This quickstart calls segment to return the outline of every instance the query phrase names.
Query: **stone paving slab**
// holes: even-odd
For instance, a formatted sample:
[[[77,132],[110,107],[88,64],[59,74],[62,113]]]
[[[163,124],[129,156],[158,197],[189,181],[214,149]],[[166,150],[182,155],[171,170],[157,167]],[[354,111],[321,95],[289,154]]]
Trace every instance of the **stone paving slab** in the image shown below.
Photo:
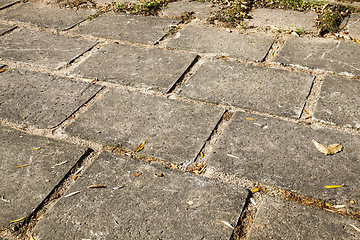
[[[0,195],[4,200],[0,201],[0,226],[4,227],[9,225],[11,221],[27,216],[36,208],[62,179],[67,173],[84,154],[86,149],[85,147],[77,146],[41,137],[28,135],[22,132],[0,126],[0,151],[1,155],[0,176]],[[55,165],[62,163],[61,165]]]
[[[360,76],[360,62],[357,60],[360,59],[360,45],[354,42],[318,38],[316,39],[309,39],[297,37],[289,37],[286,41],[279,53],[276,57],[274,61],[280,63],[304,67],[312,69],[319,69],[331,71],[341,74]]]
[[[0,36],[1,36],[10,31],[16,28],[16,26],[12,26],[3,24],[0,23]]]
[[[67,192],[66,194],[78,191],[81,193],[66,198],[62,197],[37,225],[34,231],[43,239],[160,239],[230,239],[233,230],[221,221],[225,221],[233,226],[237,224],[248,194],[244,188],[176,170],[171,170],[134,159],[121,157],[110,153],[102,153],[90,166]],[[94,184],[99,184],[107,186],[106,188],[90,189],[86,187]],[[126,184],[123,188],[115,189],[113,188]],[[142,173],[139,177],[134,177],[137,173]],[[154,176],[163,173],[162,177]]]
[[[313,130],[307,126],[272,118],[265,117],[247,113],[236,112],[223,132],[207,162],[209,174],[212,170],[257,182],[261,182],[270,185],[327,201],[332,204],[349,204],[350,199],[355,201],[355,207],[360,207],[360,197],[358,193],[360,182],[358,175],[360,168],[360,136],[353,135],[327,130]],[[312,139],[326,146],[340,142],[344,150],[334,155],[325,155],[317,150]],[[323,187],[329,185],[341,185],[344,184],[343,188],[329,189]]]
[[[21,1],[15,0],[0,0],[0,10],[13,5],[20,2]]]
[[[261,33],[250,33],[240,34],[236,31],[230,33],[224,29],[217,29],[216,27],[208,25],[202,25],[195,23],[191,23],[187,25],[180,31],[167,43],[167,47],[198,52],[220,54],[225,56],[229,56],[246,60],[259,61],[263,61],[275,39],[268,35]]]
[[[32,2],[29,2],[18,6],[7,11],[0,13],[0,19],[10,20],[24,23],[28,23],[42,28],[47,28],[59,30],[66,30],[73,27],[83,21],[86,20],[87,16],[91,15],[95,13],[95,11],[81,10],[75,10],[77,11],[66,9],[51,8],[48,6]]]
[[[172,2],[167,5],[161,12],[162,15],[169,17],[178,17],[182,15],[184,13],[191,12],[195,12],[191,15],[197,18],[206,18],[210,17],[210,12],[219,10],[219,7],[216,6],[212,3],[208,2],[186,1],[179,1],[177,2]]]
[[[140,43],[151,44],[156,44],[169,30],[171,25],[175,25],[179,22],[177,19],[142,16],[123,14],[104,14],[74,31],[73,33],[89,35],[95,37],[100,37]]]
[[[144,149],[139,152],[141,155],[151,156],[173,162],[179,163],[187,161],[194,160],[210,135],[223,113],[223,109],[191,103],[189,103],[162,98],[137,92],[129,92],[124,90],[112,89],[105,94],[74,122],[69,125],[64,131],[74,136],[89,140],[111,145],[120,145],[129,150],[134,151],[139,144],[146,141]]]
[[[289,11],[282,10],[278,9],[266,9],[263,8],[259,9],[255,9],[251,14],[252,19],[249,23],[262,26],[275,26],[283,30],[287,29],[298,30],[296,29],[304,30],[308,30],[315,31],[316,27],[315,22],[317,15],[315,12],[311,11],[307,12]]]
[[[345,78],[333,76],[327,76],[322,83],[320,95],[318,100],[316,104],[314,115],[314,119],[347,127],[360,128],[360,98],[359,94],[360,90],[360,81],[358,80],[345,79]]]
[[[344,30],[348,32],[348,33],[351,37],[356,38],[359,40],[360,40],[360,13],[355,13],[350,15],[349,19],[344,20],[342,24],[343,25],[345,25]]]
[[[91,79],[96,78],[100,80],[114,82],[138,87],[151,88],[163,91],[167,93],[188,68],[198,55],[188,53],[171,51],[160,49],[146,48],[138,46],[134,46],[114,44],[108,44],[90,57],[73,71],[70,75]]]
[[[300,118],[301,112],[311,88],[314,77],[310,74],[306,74],[253,66],[232,62],[218,60],[203,63],[200,67],[185,84],[180,94],[190,98],[208,102],[232,105],[240,107],[287,117]]]
[[[66,36],[34,31],[27,29],[20,29],[0,38],[0,56],[4,59],[53,69],[58,69],[63,67],[93,47],[98,42],[91,40],[73,38]]]
[[[13,122],[35,126],[41,128],[52,128],[58,125],[69,117],[80,107],[96,94],[101,88],[101,86],[93,85],[89,83],[81,82],[65,78],[51,76],[42,73],[13,69],[0,73],[0,118]]]
[[[360,228],[360,222],[352,219],[317,209],[307,207],[299,204],[267,196],[265,196],[257,212],[256,217],[247,240],[279,239],[301,239],[305,240],[312,239],[316,240],[325,239],[342,239],[347,240],[360,238],[360,233],[355,230],[351,225]]]

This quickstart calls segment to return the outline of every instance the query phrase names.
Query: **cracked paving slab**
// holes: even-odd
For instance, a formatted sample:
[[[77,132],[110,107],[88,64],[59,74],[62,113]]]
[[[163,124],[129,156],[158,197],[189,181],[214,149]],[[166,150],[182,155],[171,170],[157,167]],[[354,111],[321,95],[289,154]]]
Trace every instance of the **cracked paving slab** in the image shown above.
[[[48,195],[82,156],[84,155],[87,148],[74,145],[41,137],[28,135],[22,132],[12,129],[4,127],[0,127],[0,153],[1,157],[0,174],[0,195],[2,199],[0,202],[0,226],[5,227],[10,225],[10,221],[16,220],[29,215]]]
[[[235,227],[238,221],[248,195],[247,190],[241,187],[173,169],[168,169],[141,161],[103,152],[75,182],[66,194],[79,191],[79,193],[70,197],[60,199],[38,224],[34,230],[42,239],[90,239],[94,238],[111,239],[230,239],[233,229],[225,225],[224,221]],[[94,184],[106,185],[106,188],[87,188]]]
[[[314,119],[320,121],[334,124],[346,127],[355,128],[360,128],[360,98],[359,94],[360,90],[360,81],[355,79],[346,79],[342,77],[331,76],[327,76],[322,82],[319,98],[316,104],[315,110],[313,115]]]
[[[146,48],[142,47],[116,44],[109,44],[103,47],[71,72],[69,75],[91,79],[97,78],[99,80],[114,82],[131,86],[147,88],[159,90],[164,92],[168,92],[190,66],[196,58],[196,54],[172,51],[161,49]]]
[[[145,16],[140,16],[124,14],[119,14],[107,13],[109,14],[104,14],[92,21],[81,26],[81,27],[73,32],[77,34],[83,34],[95,37],[109,38],[118,40],[148,44],[155,44],[165,36],[171,28],[172,25],[176,25],[180,22],[176,19]]]
[[[86,20],[87,16],[97,13],[95,11],[85,10],[75,10],[52,8],[45,5],[32,2],[28,2],[20,5],[7,11],[0,13],[0,19],[8,20],[31,24],[43,28],[47,28],[59,30],[63,31],[71,28],[83,21]]]
[[[360,136],[352,135],[326,129],[322,130],[313,130],[308,126],[248,113],[236,112],[231,119],[219,139],[216,143],[207,163],[208,165],[206,173],[211,176],[211,172],[217,172],[242,178],[255,182],[260,182],[307,196],[327,201],[331,204],[343,204],[348,205],[350,200],[354,200],[355,204],[351,207],[360,207],[360,197],[357,190],[360,186],[360,180],[358,176],[360,169]],[[312,139],[326,146],[337,143],[343,145],[343,150],[335,155],[325,155],[317,150]],[[323,187],[329,185],[343,185],[343,187],[335,189],[330,189]]]
[[[3,24],[0,23],[0,36],[1,36],[10,31],[11,31],[17,27],[15,26],[14,26]]]
[[[19,29],[21,30],[16,30],[0,38],[0,56],[5,60],[9,60],[24,63],[31,65],[54,69],[59,69],[64,67],[79,56],[90,49],[98,43],[96,41],[83,39],[73,38],[66,36],[34,31],[27,29]]]
[[[121,146],[129,150],[134,151],[140,143],[146,142],[144,149],[139,153],[143,155],[150,156],[177,163],[181,163],[194,160],[198,154],[223,114],[224,109],[191,103],[184,102],[158,97],[137,92],[133,92],[117,89],[112,89],[101,97],[84,113],[64,130],[71,135],[82,138],[87,140],[99,142],[103,144]]]
[[[297,37],[291,37],[286,40],[284,45],[275,59],[274,62],[293,65],[297,67],[303,67],[313,69],[318,69],[330,71],[349,76],[360,76],[360,62],[358,61],[360,58],[360,45],[354,42],[345,41],[328,39],[309,39]]]
[[[237,63],[238,62],[229,62],[220,60],[204,62],[200,67],[182,87],[180,94],[190,98],[208,102],[225,104],[287,117],[300,118],[301,112],[311,88],[313,82],[314,76],[307,74],[274,69],[270,69]]]
[[[0,0],[0,10],[4,9],[5,8],[9,7],[15,4],[21,2],[17,0]]]
[[[261,33],[245,33],[241,34],[237,31],[231,32],[226,31],[226,29],[219,29],[213,26],[207,25],[203,25],[193,22],[186,26],[173,37],[169,41],[166,46],[174,49],[187,50],[196,52],[220,54],[225,56],[229,56],[245,60],[259,61],[263,61],[275,39],[267,34]]]
[[[178,2],[172,2],[167,5],[160,13],[164,16],[171,17],[180,17],[182,14],[192,12],[194,13],[191,16],[202,19],[210,17],[210,13],[214,11],[218,11],[219,7],[209,2],[186,1],[180,1]]]
[[[265,196],[258,210],[253,224],[249,233],[248,240],[279,239],[283,239],[285,235],[287,239],[296,239],[305,240],[312,239],[316,240],[325,239],[333,239],[354,240],[360,238],[360,233],[350,225],[360,228],[360,222],[343,216],[312,208],[284,200],[268,196]]]
[[[58,125],[69,117],[80,107],[96,94],[102,87],[88,83],[73,80],[25,70],[11,69],[11,70],[0,72],[0,118],[13,122],[35,126],[41,128],[52,128]]]

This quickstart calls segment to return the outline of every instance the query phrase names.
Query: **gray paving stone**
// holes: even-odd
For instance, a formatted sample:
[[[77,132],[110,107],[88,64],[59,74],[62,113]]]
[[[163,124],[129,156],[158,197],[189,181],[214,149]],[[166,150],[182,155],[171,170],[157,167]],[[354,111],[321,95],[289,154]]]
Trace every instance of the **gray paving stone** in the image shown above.
[[[348,32],[351,37],[356,38],[359,40],[360,40],[360,14],[358,13],[354,13],[356,14],[351,14],[349,19],[343,21],[345,22],[341,23],[345,25],[345,26],[344,30]]]
[[[195,159],[197,155],[219,120],[223,113],[223,109],[157,97],[137,92],[129,92],[124,90],[112,89],[107,93],[103,95],[99,101],[95,102],[91,107],[74,122],[67,127],[65,131],[72,135],[89,140],[111,145],[121,145],[126,149],[134,151],[140,142],[146,141],[146,145],[140,154],[151,156],[173,162],[179,163]]]
[[[360,228],[360,222],[358,221],[324,211],[308,207],[276,198],[265,196],[257,213],[248,238],[249,240],[256,239],[260,240],[267,239],[312,239],[316,240],[325,239],[342,239],[347,240],[360,238],[360,233],[355,230],[351,225]]]
[[[21,62],[32,65],[56,69],[62,68],[82,54],[94,46],[98,42],[90,40],[73,38],[66,36],[34,31],[27,29],[20,29],[0,38],[0,55],[3,59],[12,61]]]
[[[360,128],[360,98],[359,94],[360,90],[360,81],[358,80],[344,79],[346,78],[331,76],[327,76],[322,83],[320,95],[318,100],[316,104],[316,108],[314,114],[314,119],[347,127]]]
[[[3,24],[0,24],[0,36],[1,36],[10,31],[16,28],[16,26],[12,26]]]
[[[66,193],[81,191],[80,193],[67,198],[60,199],[56,204],[37,225],[34,231],[43,239],[159,239],[230,239],[233,230],[225,225],[222,221],[228,222],[232,227],[236,225],[248,194],[246,190],[236,186],[176,170],[167,169],[137,160],[118,156],[110,153],[102,153],[90,166]],[[108,188],[96,189],[90,189],[86,187],[95,184],[102,184]],[[126,183],[125,187],[118,189],[113,188]],[[155,174],[163,173],[163,177],[156,177]],[[139,172],[143,173],[137,177],[133,176]]]
[[[51,128],[57,126],[98,92],[102,87],[65,78],[50,76],[42,73],[13,69],[0,73],[0,118],[13,122],[35,126],[41,128]]]
[[[67,9],[50,8],[50,7],[45,5],[32,2],[29,2],[18,6],[7,11],[0,13],[0,19],[16,21],[24,23],[28,23],[39,27],[60,30],[66,30],[72,27],[85,20],[87,16],[95,13],[95,11],[79,10],[76,11]]]
[[[205,18],[210,17],[210,12],[215,11],[217,11],[219,8],[212,3],[208,2],[186,1],[180,1],[176,2],[172,2],[167,5],[161,12],[162,15],[170,17],[178,17],[182,15],[183,13],[188,12],[194,12],[193,16],[197,18]]]
[[[327,201],[333,204],[349,204],[349,200],[354,200],[356,204],[351,206],[360,207],[360,197],[357,190],[360,186],[360,180],[358,176],[360,169],[360,136],[353,135],[327,130],[314,130],[307,126],[281,120],[246,113],[236,112],[223,132],[221,137],[217,142],[212,153],[209,157],[207,171],[217,171],[256,182],[260,182],[305,195]],[[344,150],[334,155],[325,155],[316,149],[312,141],[313,139],[326,146],[340,142]],[[340,185],[344,184],[343,188],[329,189],[323,187],[329,185]]]
[[[236,106],[240,107],[287,117],[299,118],[313,82],[313,76],[308,74],[299,73],[253,66],[232,62],[219,60],[213,61],[205,62],[185,84],[180,94],[190,98],[210,102]]]
[[[178,52],[161,49],[146,48],[138,46],[134,46],[114,44],[108,44],[93,55],[71,73],[71,75],[91,79],[96,78],[100,80],[109,81],[133,86],[151,88],[163,91],[167,93],[187,69],[195,59],[197,55],[188,53]]]
[[[0,10],[13,5],[20,2],[21,1],[15,0],[0,0]]]
[[[276,57],[274,61],[285,64],[293,64],[291,65],[306,67],[312,69],[319,69],[331,71],[341,74],[348,75],[353,75],[360,76],[360,62],[357,60],[360,59],[360,45],[354,42],[318,38],[316,39],[309,39],[296,37],[292,37],[287,39],[284,45]]]
[[[260,33],[252,33],[240,34],[236,31],[230,33],[223,29],[217,29],[216,27],[208,25],[201,25],[193,22],[187,25],[180,31],[167,43],[167,47],[178,49],[188,50],[198,52],[202,52],[219,54],[247,60],[258,61],[262,61],[267,54],[274,40],[274,38],[268,35]]]
[[[0,226],[4,227],[9,225],[11,221],[27,216],[37,207],[75,164],[85,153],[86,148],[41,137],[28,135],[22,132],[0,126],[0,149],[1,159],[0,172],[1,176],[0,181],[0,195],[4,200],[0,201]],[[17,166],[28,165],[23,167],[17,168]],[[36,150],[31,149],[40,148]],[[55,165],[62,163],[61,165]]]
[[[176,24],[179,22],[178,20],[169,18],[163,18],[144,16],[140,16],[124,14],[104,14],[97,18],[93,21],[85,24],[73,32],[74,33],[106,38],[114,39],[132,42],[136,42],[148,44],[155,44],[170,30],[169,26]]]

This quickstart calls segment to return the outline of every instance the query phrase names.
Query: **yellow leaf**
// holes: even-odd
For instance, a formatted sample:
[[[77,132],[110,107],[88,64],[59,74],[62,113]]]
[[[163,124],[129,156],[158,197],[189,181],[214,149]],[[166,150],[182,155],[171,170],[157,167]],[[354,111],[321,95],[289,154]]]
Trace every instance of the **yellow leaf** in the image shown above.
[[[331,155],[341,151],[342,150],[342,146],[339,144],[333,144],[327,147],[328,153],[326,153]]]
[[[321,144],[314,140],[312,140],[315,146],[318,150],[326,155],[328,154],[328,152],[327,147]]]
[[[10,69],[8,69],[2,68],[4,69],[0,69],[0,73],[6,71]]]
[[[256,121],[254,119],[248,118],[246,117],[244,118],[251,121]]]
[[[26,218],[26,217],[27,216],[23,217],[22,218],[10,221],[10,223],[18,222]]]
[[[104,185],[90,185],[92,186],[88,186],[88,188],[106,188],[106,186]]]
[[[37,150],[41,148],[42,147],[39,147],[31,149],[31,151]]]
[[[145,140],[142,144],[139,144],[135,150],[135,152],[139,152],[140,151],[144,148],[145,144]]]
[[[73,177],[74,182],[79,176],[78,177],[77,175]]]
[[[178,166],[174,164],[171,164],[171,167],[175,169],[178,169]]]
[[[259,192],[261,190],[258,188],[253,188],[255,189],[251,189],[251,192]]]
[[[350,200],[349,203],[351,204],[355,204],[354,200]]]
[[[331,207],[331,205],[327,203],[326,202],[326,206]]]
[[[330,188],[328,189],[336,188],[340,188],[344,186],[342,185],[328,185],[326,186],[324,187],[326,188]]]
[[[360,40],[359,40],[355,38],[354,37],[354,41],[359,44],[360,44]]]
[[[24,164],[26,165],[22,165],[15,167],[18,168],[29,166],[29,164]]]
[[[204,158],[204,156],[203,152],[200,152],[201,159],[202,158]]]

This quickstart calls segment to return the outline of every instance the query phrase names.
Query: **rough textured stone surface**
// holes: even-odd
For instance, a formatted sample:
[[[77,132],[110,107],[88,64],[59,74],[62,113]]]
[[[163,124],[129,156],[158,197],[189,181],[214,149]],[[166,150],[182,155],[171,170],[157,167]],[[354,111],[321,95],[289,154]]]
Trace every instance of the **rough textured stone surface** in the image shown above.
[[[252,19],[250,22],[251,24],[263,26],[275,26],[281,29],[287,29],[298,30],[296,29],[305,30],[310,30],[315,31],[316,29],[315,20],[317,16],[316,12],[310,11],[308,12],[288,11],[277,9],[256,9],[251,13]]]
[[[188,53],[178,52],[161,49],[146,48],[142,47],[116,44],[108,44],[93,55],[71,73],[71,75],[92,79],[96,78],[100,80],[115,82],[138,87],[152,88],[166,92],[170,90],[195,59],[197,55]]]
[[[100,37],[120,40],[132,42],[136,42],[148,44],[154,44],[158,42],[169,30],[169,26],[172,25],[177,24],[179,21],[175,19],[167,18],[162,18],[145,16],[141,16],[122,14],[104,14],[92,21],[82,26],[73,33],[84,34],[96,37]]]
[[[22,4],[17,7],[1,13],[0,16],[1,19],[9,20],[32,24],[39,27],[60,30],[65,30],[71,28],[77,24],[85,20],[87,16],[96,13],[93,11],[77,10],[77,11],[66,9],[51,8],[45,5],[34,3],[29,2],[29,3]]]
[[[5,37],[0,38],[0,55],[3,59],[26,63],[27,64],[55,69],[61,68],[94,46],[98,42],[90,40],[73,38],[66,36],[53,34],[42,32],[37,32],[27,29],[20,29],[4,36]]]
[[[0,73],[0,118],[13,122],[35,126],[41,128],[51,128],[57,126],[98,92],[102,87],[94,85],[89,83],[81,82],[65,78],[51,76],[41,73],[13,69]]]
[[[344,25],[345,25],[344,29],[351,37],[356,38],[359,40],[360,40],[360,13],[354,13],[356,14],[351,14],[349,19],[343,20],[345,21],[341,24]]]
[[[40,222],[36,227],[35,232],[39,234],[42,239],[91,239],[95,238],[108,239],[230,239],[233,230],[225,225],[222,221],[225,221],[234,226],[236,225],[248,194],[245,189],[232,185],[175,170],[166,169],[137,160],[118,156],[110,153],[102,153],[66,193],[81,191],[80,193],[67,198],[62,198]],[[94,184],[99,184],[107,186],[107,188],[90,189],[86,187]],[[126,184],[123,188],[115,189],[112,188]],[[163,177],[154,176],[163,172]],[[142,172],[140,176],[134,178],[134,175]]]
[[[360,235],[351,225],[353,225],[359,228],[360,226],[360,222],[358,221],[324,211],[308,207],[276,198],[265,196],[256,215],[255,220],[250,231],[249,237],[247,239],[251,240],[276,239],[301,239],[305,240],[310,239],[318,240],[323,239],[342,239],[347,240],[354,239],[359,239]]]
[[[15,4],[20,2],[21,1],[13,0],[0,0],[0,10]]]
[[[15,28],[16,28],[16,26],[12,26],[3,24],[0,24],[0,36],[1,36]]]
[[[307,126],[281,120],[246,113],[236,112],[228,124],[216,144],[208,162],[207,172],[216,171],[257,182],[257,181],[284,189],[320,199],[335,204],[348,204],[353,199],[359,208],[360,197],[357,190],[360,186],[360,180],[358,176],[360,169],[360,136],[353,135],[327,130],[313,130]],[[325,155],[316,149],[312,141],[313,139],[326,146],[340,142],[344,150],[334,155]],[[331,189],[324,188],[327,185],[340,185],[344,184],[343,188]]]
[[[208,2],[186,1],[181,1],[177,2],[172,2],[167,5],[161,12],[162,15],[170,17],[178,17],[185,13],[193,12],[192,16],[198,18],[205,18],[210,17],[210,12],[215,11],[217,11],[219,8],[212,3]]]
[[[146,141],[146,145],[140,153],[144,155],[151,156],[178,163],[193,160],[197,155],[219,120],[223,113],[223,110],[218,108],[161,98],[137,92],[130,92],[117,89],[112,89],[107,93],[103,95],[99,101],[95,102],[91,107],[74,122],[68,126],[65,130],[72,135],[82,138],[111,145],[121,145],[126,149],[135,150],[139,143]]]
[[[319,69],[331,71],[346,75],[353,75],[360,76],[360,62],[357,60],[360,59],[360,45],[354,42],[318,38],[316,39],[311,39],[292,37],[287,39],[284,45],[275,59],[275,62],[305,67],[312,69]]]
[[[323,121],[330,123],[334,123],[338,125],[349,127],[360,128],[360,98],[359,94],[360,90],[360,81],[358,80],[345,79],[341,77],[327,76],[322,83],[320,95],[318,100],[316,104],[316,108],[314,114],[314,118],[318,120]]]
[[[261,61],[265,58],[274,40],[274,38],[268,35],[260,33],[252,33],[240,34],[236,31],[230,33],[223,29],[215,29],[217,28],[209,25],[201,25],[196,23],[192,23],[187,25],[180,31],[167,43],[167,47],[178,49],[190,50],[190,51],[211,53],[220,54],[226,56],[230,56],[246,60]]]
[[[244,108],[288,117],[299,118],[306,99],[310,91],[314,77],[312,75],[253,66],[231,62],[219,60],[203,63],[182,89],[181,94],[193,99],[197,99],[208,102],[219,103],[229,105],[233,105]]]
[[[27,216],[39,205],[52,190],[63,178],[66,174],[85,153],[86,148],[73,145],[40,137],[27,135],[25,133],[8,128],[0,127],[0,152],[1,156],[0,175],[0,196],[6,201],[0,201],[0,227],[8,226],[11,221]],[[67,162],[57,166],[55,165],[63,162]],[[22,167],[16,168],[23,165],[29,165]]]

